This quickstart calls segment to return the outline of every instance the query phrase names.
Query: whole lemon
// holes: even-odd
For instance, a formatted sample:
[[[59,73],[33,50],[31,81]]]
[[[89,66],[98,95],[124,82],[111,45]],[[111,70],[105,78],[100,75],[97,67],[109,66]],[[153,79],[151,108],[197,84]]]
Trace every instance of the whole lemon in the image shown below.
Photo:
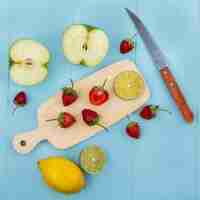
[[[64,158],[65,157],[49,157],[49,158],[38,161],[38,166],[44,179],[44,180],[49,187],[59,192],[68,193],[74,193],[79,192],[84,188],[86,184],[84,175],[80,168],[72,161]]]

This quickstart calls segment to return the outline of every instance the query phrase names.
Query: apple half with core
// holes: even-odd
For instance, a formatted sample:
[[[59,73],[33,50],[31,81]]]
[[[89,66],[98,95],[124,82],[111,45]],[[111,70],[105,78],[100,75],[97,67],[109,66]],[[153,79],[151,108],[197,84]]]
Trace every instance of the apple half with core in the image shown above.
[[[10,75],[11,79],[17,83],[17,84],[31,86],[39,83],[46,79],[48,75],[48,65],[50,58],[50,54],[48,49],[38,42],[30,39],[22,39],[15,42],[14,42],[10,49],[10,53],[9,57],[10,63]]]
[[[66,28],[65,33],[64,31],[63,44],[64,54],[65,56],[71,63],[76,64],[81,64],[90,67],[95,66],[101,62],[106,55],[108,51],[109,47],[109,41],[107,36],[105,32],[101,29],[87,25],[83,24],[75,24]]]

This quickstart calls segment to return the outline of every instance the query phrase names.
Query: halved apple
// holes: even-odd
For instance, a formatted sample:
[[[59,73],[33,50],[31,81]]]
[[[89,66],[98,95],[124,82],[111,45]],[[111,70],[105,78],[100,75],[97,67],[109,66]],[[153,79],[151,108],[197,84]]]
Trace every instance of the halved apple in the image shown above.
[[[76,64],[80,64],[88,66],[95,66],[101,62],[106,55],[108,51],[109,47],[109,41],[107,36],[105,32],[102,30],[98,28],[83,24],[75,24],[66,28],[65,33],[64,31],[63,44],[64,54],[65,56],[71,63]]]
[[[11,46],[10,53],[10,76],[12,80],[21,85],[34,85],[39,83],[46,79],[48,75],[48,65],[50,58],[50,54],[47,48],[45,47],[41,44],[39,42],[28,39],[21,39],[23,40],[18,40]]]

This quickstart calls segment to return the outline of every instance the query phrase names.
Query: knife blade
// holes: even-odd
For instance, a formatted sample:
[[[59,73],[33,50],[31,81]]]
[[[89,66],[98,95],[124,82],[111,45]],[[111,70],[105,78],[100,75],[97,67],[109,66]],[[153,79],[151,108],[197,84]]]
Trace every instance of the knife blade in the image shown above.
[[[169,64],[164,54],[159,47],[152,36],[143,23],[137,16],[134,12],[127,8],[125,8],[125,9],[128,14],[128,15],[134,24],[146,47],[148,52],[149,52],[155,65],[159,71],[163,80],[164,80],[165,84],[169,91],[171,96],[172,97],[182,116],[185,121],[189,123],[193,123],[194,115],[184,96],[182,91],[179,86],[176,80],[169,67]]]

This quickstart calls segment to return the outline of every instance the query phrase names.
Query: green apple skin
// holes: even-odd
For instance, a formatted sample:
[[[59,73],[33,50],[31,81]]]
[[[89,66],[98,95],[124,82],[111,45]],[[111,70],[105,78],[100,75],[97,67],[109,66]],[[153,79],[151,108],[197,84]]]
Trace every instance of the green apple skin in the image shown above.
[[[84,24],[72,24],[65,29],[63,39],[63,46],[64,54],[68,61],[74,64],[78,64],[90,67],[93,67],[101,63],[102,59],[103,60],[107,53],[109,49],[109,40],[105,32],[101,29],[90,25]],[[85,50],[83,47],[85,44],[89,48]]]

